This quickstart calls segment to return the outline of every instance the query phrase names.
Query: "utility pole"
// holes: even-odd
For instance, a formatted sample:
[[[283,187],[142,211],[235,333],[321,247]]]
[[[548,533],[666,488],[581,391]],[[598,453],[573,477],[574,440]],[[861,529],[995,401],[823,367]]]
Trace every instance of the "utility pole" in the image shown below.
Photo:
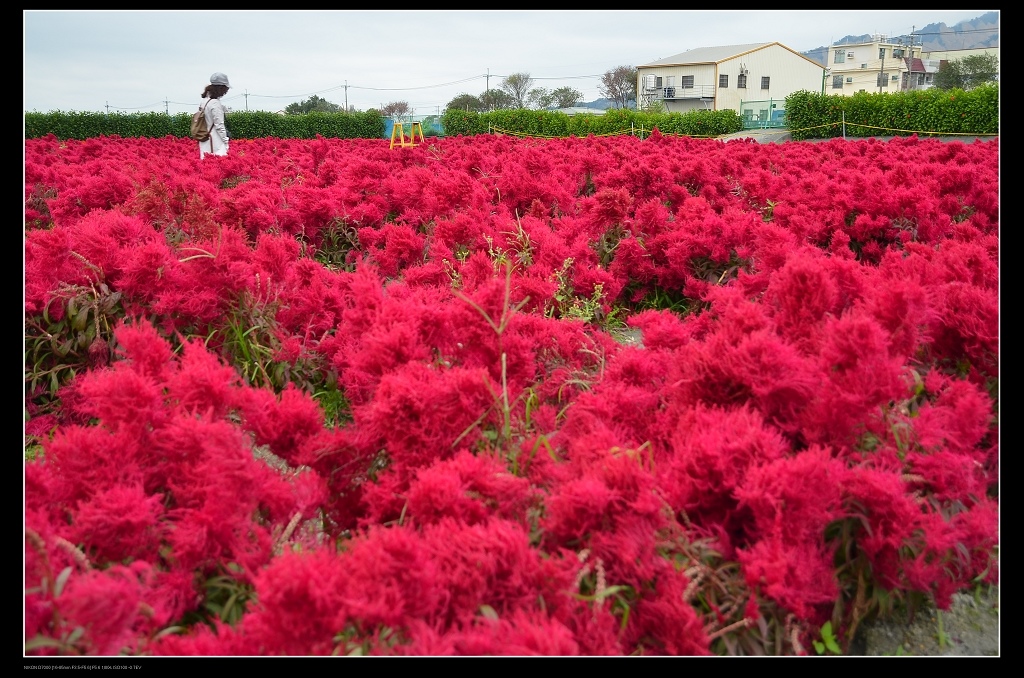
[[[166,113],[169,117],[169,102],[166,98],[165,100],[165,115]]]
[[[833,38],[831,35],[829,45],[825,53],[824,63],[822,85],[822,95],[825,96],[825,87],[827,74],[831,72],[831,70],[828,66],[830,56],[834,60],[833,50],[834,50]]]
[[[348,106],[347,89],[348,89],[347,80],[345,80],[345,112],[347,113],[349,110]]]
[[[914,26],[910,26],[910,66],[907,67],[907,76],[909,83],[906,89],[913,89],[916,84],[913,80],[913,33],[918,27]]]
[[[246,107],[246,111],[248,111],[248,94],[247,89],[244,93]]]
[[[489,69],[488,67],[486,77],[485,86],[485,90],[487,98],[489,110],[493,110],[489,95]]]
[[[879,93],[883,92],[882,91],[883,81],[885,77],[884,66],[885,56],[885,52],[883,47],[881,50],[881,68],[879,78]]]

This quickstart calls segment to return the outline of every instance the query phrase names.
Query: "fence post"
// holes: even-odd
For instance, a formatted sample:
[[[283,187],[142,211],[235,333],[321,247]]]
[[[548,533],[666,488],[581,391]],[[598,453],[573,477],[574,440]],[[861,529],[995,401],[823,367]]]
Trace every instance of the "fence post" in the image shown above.
[[[842,123],[843,139],[846,140],[846,136],[845,117],[845,111],[843,111],[842,114]]]

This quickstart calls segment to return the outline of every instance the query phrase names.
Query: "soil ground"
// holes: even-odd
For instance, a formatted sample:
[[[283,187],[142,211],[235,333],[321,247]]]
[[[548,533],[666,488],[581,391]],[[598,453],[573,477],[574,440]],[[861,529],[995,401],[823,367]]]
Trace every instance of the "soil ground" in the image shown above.
[[[999,595],[998,586],[973,594],[965,593],[955,594],[950,610],[938,612],[932,607],[920,610],[910,620],[905,612],[887,620],[877,620],[866,625],[849,651],[848,655],[871,656],[965,656],[998,657],[1000,653],[999,632]],[[940,628],[945,637],[940,640]]]

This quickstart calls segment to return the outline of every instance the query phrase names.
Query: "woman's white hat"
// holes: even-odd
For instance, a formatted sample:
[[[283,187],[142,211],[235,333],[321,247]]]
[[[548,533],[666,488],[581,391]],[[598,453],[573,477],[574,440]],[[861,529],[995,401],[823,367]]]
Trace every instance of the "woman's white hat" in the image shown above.
[[[210,76],[210,83],[214,85],[222,85],[230,87],[229,81],[227,76],[224,73],[216,72]]]

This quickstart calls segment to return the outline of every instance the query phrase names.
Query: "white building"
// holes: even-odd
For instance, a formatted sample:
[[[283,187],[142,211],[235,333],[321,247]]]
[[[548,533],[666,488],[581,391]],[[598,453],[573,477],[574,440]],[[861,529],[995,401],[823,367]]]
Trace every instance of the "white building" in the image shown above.
[[[910,46],[894,41],[883,35],[876,35],[868,42],[852,44],[834,45],[829,49],[827,66],[828,72],[826,94],[850,96],[858,92],[895,92],[910,88],[918,88],[918,79],[923,89],[926,79],[930,87],[931,77],[937,69],[937,64],[927,64],[921,61],[921,45]]]
[[[697,48],[638,67],[638,109],[647,109],[654,101],[661,101],[668,112],[684,112],[694,110],[735,110],[745,117],[755,119],[783,112],[785,97],[800,90],[821,91],[824,70],[819,63],[778,42],[737,45]],[[749,102],[772,102],[764,105]]]

